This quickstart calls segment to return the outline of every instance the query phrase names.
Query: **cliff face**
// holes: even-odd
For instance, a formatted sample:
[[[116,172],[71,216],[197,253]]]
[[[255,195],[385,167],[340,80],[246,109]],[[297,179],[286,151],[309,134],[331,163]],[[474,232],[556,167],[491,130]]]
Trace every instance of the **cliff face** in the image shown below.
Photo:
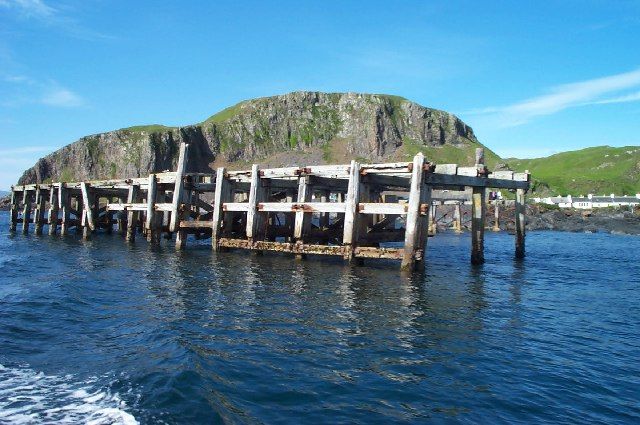
[[[154,172],[173,169],[176,165],[178,146],[182,141],[190,143],[189,171],[206,172],[222,164],[235,168],[246,167],[247,163],[257,162],[271,166],[308,165],[323,163],[343,163],[355,158],[364,161],[390,161],[407,159],[422,150],[430,161],[473,164],[474,149],[479,146],[471,128],[450,113],[427,108],[395,96],[345,93],[296,92],[284,95],[245,101],[222,111],[199,124],[177,128],[154,125],[135,127],[85,137],[41,159],[20,178],[20,184],[54,181],[66,181],[111,178],[138,177]],[[498,157],[488,150],[486,154],[489,166],[498,161]]]

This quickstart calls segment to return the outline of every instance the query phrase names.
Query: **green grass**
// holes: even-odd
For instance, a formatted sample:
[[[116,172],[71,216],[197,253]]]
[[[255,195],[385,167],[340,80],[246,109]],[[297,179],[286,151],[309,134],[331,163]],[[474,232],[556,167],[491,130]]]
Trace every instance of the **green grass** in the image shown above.
[[[488,168],[492,169],[498,162],[502,162],[499,156],[489,149],[478,143],[469,140],[463,147],[459,147],[451,145],[444,145],[440,147],[427,146],[408,138],[404,138],[403,143],[406,159],[410,159],[419,152],[423,153],[427,161],[438,164],[457,164],[463,166],[472,166],[475,162],[475,149],[479,147],[484,147],[485,151],[485,162]]]
[[[165,131],[174,129],[177,127],[170,127],[158,124],[153,124],[149,125],[142,125],[129,127],[121,129],[119,131],[140,132],[153,133]]]
[[[244,102],[242,102],[227,108],[211,116],[204,121],[203,124],[214,123],[219,123],[231,118],[239,113],[241,106]]]
[[[561,195],[585,195],[589,193],[600,194],[608,194],[612,193],[632,195],[640,192],[640,146],[629,146],[617,148],[606,146],[601,146],[565,152],[543,158],[525,159],[507,159],[508,164],[516,171],[529,170],[532,174],[535,191]]]

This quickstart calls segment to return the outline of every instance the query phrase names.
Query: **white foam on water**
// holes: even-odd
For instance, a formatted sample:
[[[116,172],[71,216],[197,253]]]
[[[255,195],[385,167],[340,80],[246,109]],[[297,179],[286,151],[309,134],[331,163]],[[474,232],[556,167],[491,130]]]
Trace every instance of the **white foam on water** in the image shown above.
[[[7,367],[0,364],[0,424],[8,423],[17,424],[74,424],[83,423],[92,425],[121,424],[125,425],[138,424],[134,416],[125,410],[127,406],[117,393],[113,395],[107,390],[97,388],[97,377],[80,382],[71,375],[62,376],[48,375],[33,370],[25,366]]]

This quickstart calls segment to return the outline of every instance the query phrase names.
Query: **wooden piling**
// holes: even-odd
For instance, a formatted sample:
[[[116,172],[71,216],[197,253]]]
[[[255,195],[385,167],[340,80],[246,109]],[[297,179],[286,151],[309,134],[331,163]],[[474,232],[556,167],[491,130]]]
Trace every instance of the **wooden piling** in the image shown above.
[[[153,244],[159,244],[160,240],[160,236],[158,231],[159,223],[159,214],[155,210],[155,206],[157,198],[157,179],[155,174],[150,174],[149,177],[147,197],[147,210],[145,227],[147,232],[147,240]]]
[[[524,256],[524,195],[529,187],[529,173],[497,172],[489,173],[482,161],[482,151],[478,152],[478,162],[475,167],[460,167],[455,164],[435,165],[427,162],[421,153],[410,162],[371,164],[329,165],[264,169],[255,164],[251,170],[231,171],[219,168],[215,176],[205,173],[187,173],[188,146],[181,145],[177,172],[152,173],[149,177],[13,186],[12,191],[10,230],[14,230],[20,221],[27,232],[34,203],[36,232],[40,231],[43,223],[44,198],[48,189],[50,234],[55,234],[58,222],[63,235],[73,226],[86,236],[101,229],[111,230],[114,214],[118,214],[118,224],[130,242],[140,230],[152,243],[157,243],[163,232],[168,239],[176,232],[176,248],[183,249],[189,233],[199,239],[211,236],[213,249],[246,249],[252,252],[274,251],[290,253],[299,257],[310,254],[341,256],[353,264],[371,258],[401,260],[403,270],[423,269],[430,217],[433,228],[437,221],[435,205],[455,205],[455,229],[462,229],[460,203],[468,199],[468,194],[459,192],[461,187],[473,187],[472,262],[483,262],[483,235],[486,209],[485,188],[518,189],[516,256]],[[406,230],[396,229],[396,218],[406,216]],[[403,242],[405,247],[385,246],[387,242]],[[398,192],[409,194],[409,202],[405,203]],[[438,189],[432,204],[432,186]],[[211,205],[206,194],[213,194],[214,200]],[[311,225],[317,216],[319,226]],[[339,202],[330,202],[334,194]],[[22,209],[22,219],[18,214],[18,208]]]
[[[486,219],[486,187],[482,186],[473,186],[472,191],[472,242],[471,263],[475,265],[479,265],[484,263],[484,235]],[[476,148],[475,158],[477,174],[484,174],[486,170],[484,162],[484,148]]]
[[[57,190],[59,190],[59,185],[52,184],[50,187],[49,196],[49,200],[48,223],[49,227],[48,231],[49,235],[54,235],[57,233],[58,219],[58,204],[59,206]]]
[[[44,215],[45,203],[46,201],[44,197],[45,193],[45,189],[41,185],[37,185],[35,195],[34,225],[34,233],[41,236],[44,219]]]
[[[22,227],[22,233],[27,234],[29,229],[29,225],[31,221],[31,196],[28,190],[25,189],[23,192],[23,209],[22,220],[23,218]]]
[[[224,227],[225,234],[231,224],[230,219],[230,214],[225,216],[223,204],[232,200],[232,185],[226,177],[226,169],[223,167],[218,167],[216,174],[216,184],[214,196],[214,207],[212,225],[212,247],[214,251],[218,251],[222,249],[219,245],[219,241],[223,234],[223,225]]]
[[[461,203],[457,202],[454,206],[454,230],[457,234],[462,232],[462,220]]]
[[[499,204],[498,200],[494,200],[494,222],[492,230],[495,232],[500,231],[499,222],[499,210],[500,212]]]
[[[312,215],[303,211],[298,211],[295,213],[294,224],[294,229],[293,240],[298,244],[302,244],[310,229],[311,223]],[[298,182],[297,203],[303,203],[311,201],[313,188],[312,187],[309,176],[300,176]],[[306,254],[301,253],[295,255],[296,259],[302,259],[306,258]]]
[[[14,187],[11,188],[10,221],[10,231],[15,232],[17,228],[18,212],[18,200],[16,191]]]
[[[319,222],[320,229],[324,229],[328,228],[330,215],[326,212],[322,213],[320,213]],[[323,190],[320,199],[322,203],[330,202],[330,191],[328,190]]]
[[[485,219],[486,210],[485,197],[486,192],[484,187],[473,187],[472,198],[472,226],[471,230],[472,236],[472,244],[471,263],[475,265],[484,264],[484,241]]]
[[[409,200],[406,218],[406,224],[403,256],[401,266],[401,270],[406,271],[412,271],[422,264],[425,254],[428,227],[428,223],[425,223],[425,217],[421,215],[422,205],[425,205],[427,217],[430,213],[430,206],[431,190],[430,186],[425,185],[424,178],[424,167],[425,161],[422,153],[418,153],[414,158],[412,167]]]
[[[184,185],[184,176],[186,168],[189,145],[184,143],[180,145],[179,156],[177,167],[173,194],[171,214],[169,227],[170,232],[178,231],[180,218],[180,213],[179,215],[182,200]]]
[[[520,259],[525,257],[525,212],[526,210],[525,189],[516,189],[515,215],[516,227],[515,225],[516,233],[516,245],[515,256]]]
[[[67,235],[69,230],[70,212],[71,204],[70,206],[71,198],[68,189],[65,183],[63,182],[59,184],[58,197],[58,203],[60,207],[61,211],[61,218],[60,235],[63,236]]]
[[[266,221],[264,213],[258,211],[258,204],[267,200],[268,189],[264,182],[260,179],[260,170],[258,164],[253,164],[251,172],[251,179],[247,210],[246,225],[246,236],[250,243],[264,239],[266,231]]]
[[[80,185],[82,197],[83,213],[83,239],[87,240],[91,238],[91,233],[95,231],[94,202],[95,204],[94,194],[90,190],[86,182],[82,182]]]
[[[126,241],[131,242],[135,241],[137,225],[138,215],[137,211],[130,210],[127,212]],[[136,203],[139,197],[140,186],[136,184],[131,184],[128,189],[127,204]]]
[[[437,231],[437,222],[436,218],[437,214],[437,205],[436,205],[432,203],[430,206],[429,217],[429,235],[434,236],[436,235]]]
[[[343,255],[346,260],[353,264],[355,258],[355,252],[358,236],[358,226],[359,214],[358,210],[360,185],[360,164],[355,161],[351,161],[349,172],[349,180],[345,203],[345,210],[343,236],[343,244],[344,248]]]

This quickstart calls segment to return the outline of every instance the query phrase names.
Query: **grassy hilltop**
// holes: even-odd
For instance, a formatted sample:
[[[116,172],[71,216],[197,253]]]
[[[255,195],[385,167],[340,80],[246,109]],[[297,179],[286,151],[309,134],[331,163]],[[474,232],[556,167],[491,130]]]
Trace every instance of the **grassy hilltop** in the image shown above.
[[[532,174],[534,181],[534,190],[539,193],[562,195],[570,194],[577,195],[590,193],[599,194],[608,194],[612,193],[632,195],[640,192],[640,146],[613,147],[605,146],[599,146],[573,151],[569,151],[542,158],[526,159],[507,159],[508,164],[515,170],[520,171],[529,170]]]

